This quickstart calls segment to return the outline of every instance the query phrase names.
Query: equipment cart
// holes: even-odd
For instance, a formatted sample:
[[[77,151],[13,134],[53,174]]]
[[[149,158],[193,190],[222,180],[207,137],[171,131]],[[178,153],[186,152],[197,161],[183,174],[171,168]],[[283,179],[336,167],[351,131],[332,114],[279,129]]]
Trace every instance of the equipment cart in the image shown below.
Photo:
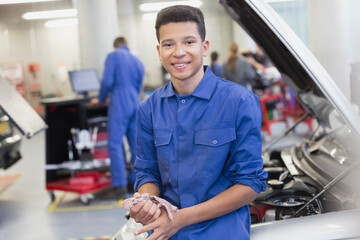
[[[58,190],[76,193],[80,194],[80,200],[85,204],[89,204],[93,197],[92,193],[111,186],[111,182],[110,178],[107,174],[109,170],[110,161],[107,154],[107,137],[106,133],[107,117],[107,107],[103,105],[92,105],[88,103],[90,98],[79,96],[81,97],[63,98],[54,98],[43,100],[42,103],[45,107],[45,120],[48,126],[46,134],[46,188],[49,192],[52,201],[55,201],[56,197],[54,191]]]

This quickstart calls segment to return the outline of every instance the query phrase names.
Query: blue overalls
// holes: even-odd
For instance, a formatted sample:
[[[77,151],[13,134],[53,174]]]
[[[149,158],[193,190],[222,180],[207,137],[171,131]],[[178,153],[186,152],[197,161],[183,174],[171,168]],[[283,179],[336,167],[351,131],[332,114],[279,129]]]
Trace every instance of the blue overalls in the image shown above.
[[[123,136],[126,135],[131,151],[131,162],[134,163],[136,154],[136,112],[140,100],[140,96],[144,74],[144,67],[141,61],[135,56],[131,54],[128,47],[124,45],[119,47],[108,55],[106,59],[101,88],[99,95],[99,102],[103,103],[110,92],[110,102],[108,108],[108,147],[111,164],[111,173],[112,183],[113,187],[126,186],[127,184],[126,168],[123,148]],[[134,174],[130,174],[130,182],[134,183],[135,179]]]
[[[137,136],[138,150],[135,164],[136,178],[135,189],[147,182],[151,182],[160,187],[162,197],[180,209],[196,205],[212,198],[235,184],[240,184],[249,186],[259,193],[266,190],[266,182],[267,174],[263,169],[261,131],[262,114],[258,98],[242,86],[217,77],[211,72],[210,67],[206,67],[204,77],[191,95],[176,95],[171,82],[156,91],[147,99],[140,103],[137,122]],[[230,240],[249,239],[250,225],[250,216],[248,204],[237,210],[220,217],[185,227],[175,234],[171,239],[197,239],[216,240],[223,239]]]

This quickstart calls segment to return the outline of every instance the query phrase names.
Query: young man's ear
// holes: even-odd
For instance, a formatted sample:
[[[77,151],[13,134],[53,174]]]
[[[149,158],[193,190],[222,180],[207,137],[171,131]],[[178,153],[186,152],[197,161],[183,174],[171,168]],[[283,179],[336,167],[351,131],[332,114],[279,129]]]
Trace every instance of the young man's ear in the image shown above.
[[[161,59],[160,52],[160,45],[157,45],[156,47],[158,54],[159,60],[162,61]]]
[[[209,48],[209,46],[210,44],[208,40],[204,40],[202,44],[203,46],[203,57],[204,57],[208,56]]]

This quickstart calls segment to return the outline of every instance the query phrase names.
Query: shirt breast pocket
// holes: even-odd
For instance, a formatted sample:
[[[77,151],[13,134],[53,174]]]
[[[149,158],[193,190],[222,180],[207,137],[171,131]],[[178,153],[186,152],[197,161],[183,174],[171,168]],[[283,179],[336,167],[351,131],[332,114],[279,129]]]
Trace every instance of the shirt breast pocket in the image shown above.
[[[195,141],[197,161],[197,167],[198,171],[202,173],[204,178],[211,177],[218,177],[222,170],[230,151],[232,141],[236,140],[236,135],[235,126],[229,126],[225,127],[220,127],[209,129],[196,130],[195,135]]]
[[[170,166],[170,147],[171,139],[173,134],[172,131],[164,129],[154,129],[154,143],[156,148],[156,152],[159,166],[159,168],[163,181],[168,179],[170,170],[169,168]]]

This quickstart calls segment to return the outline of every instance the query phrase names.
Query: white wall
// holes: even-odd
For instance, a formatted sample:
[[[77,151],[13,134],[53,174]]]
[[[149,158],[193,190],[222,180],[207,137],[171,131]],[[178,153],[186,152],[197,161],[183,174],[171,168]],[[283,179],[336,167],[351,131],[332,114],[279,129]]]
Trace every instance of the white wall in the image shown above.
[[[349,26],[349,40],[350,62],[352,63],[356,62],[360,62],[360,26],[360,13],[359,15],[360,7],[360,1],[358,0],[349,0],[349,5],[348,3],[349,11],[349,15],[347,19],[347,23]],[[360,89],[359,92],[360,94]]]
[[[349,16],[348,20],[349,28],[349,52],[350,50],[349,57],[351,66],[350,79],[351,99],[352,103],[356,104],[360,109],[360,30],[359,32],[360,18],[359,12],[360,6],[360,0],[350,0],[349,7]]]
[[[296,0],[298,1],[282,2],[274,2],[269,4],[284,20],[298,36],[304,43],[305,45],[309,46],[309,36],[308,25],[309,21],[308,10],[308,1],[312,0]]]
[[[37,30],[37,42],[43,44],[39,46],[37,51],[39,55],[36,59],[39,59],[42,76],[44,95],[49,94],[60,94],[65,96],[73,94],[67,74],[64,75],[64,69],[60,68],[63,66],[68,70],[79,69],[79,60],[78,31],[77,27],[73,27],[53,29],[48,29],[39,27]]]
[[[98,74],[102,76],[102,74],[106,57],[109,52],[114,50],[113,45],[113,41],[118,35],[119,28],[117,18],[117,4],[116,0],[108,0],[104,1],[94,0],[76,0],[74,4],[78,12],[78,18],[79,22],[78,26],[79,32],[81,69],[87,69],[94,68],[98,70]]]
[[[337,84],[349,101],[350,99],[350,70],[349,47],[349,30],[348,26],[349,6],[347,0],[309,0],[309,23],[310,48],[314,54]]]
[[[206,27],[207,29],[207,38],[210,42],[210,53],[213,51],[217,51],[219,54],[221,63],[226,62],[229,52],[229,45],[233,42],[235,37],[233,27],[234,22],[226,12],[224,8],[220,4],[216,4],[210,1],[204,1],[205,3],[203,8]],[[205,64],[210,64],[211,60],[209,55],[205,60]]]
[[[21,19],[22,14],[33,9],[39,10],[60,9],[72,8],[71,1],[59,1],[39,4],[1,5],[0,8],[0,63],[17,62],[21,62],[24,67],[25,79],[29,78],[27,67],[29,63],[40,63],[40,71],[38,77],[42,83],[42,92],[43,96],[56,93],[66,95],[72,94],[71,86],[68,81],[61,81],[58,65],[64,63],[69,70],[78,67],[79,52],[77,27],[73,27],[57,29],[48,29],[43,26],[45,21],[41,20],[35,21],[27,21]]]

